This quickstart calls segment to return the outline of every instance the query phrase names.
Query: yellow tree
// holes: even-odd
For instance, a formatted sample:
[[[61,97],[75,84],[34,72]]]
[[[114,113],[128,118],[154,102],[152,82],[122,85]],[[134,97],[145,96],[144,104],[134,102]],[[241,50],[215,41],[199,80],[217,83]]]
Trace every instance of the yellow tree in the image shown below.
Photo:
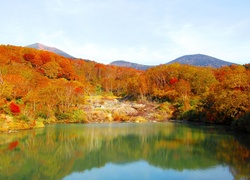
[[[58,77],[58,75],[61,70],[61,68],[58,63],[54,61],[49,61],[51,62],[48,62],[42,66],[42,70],[44,71],[44,74],[48,77],[53,79]]]
[[[190,109],[190,102],[189,98],[191,91],[190,83],[182,79],[181,79],[176,83],[175,84],[175,90],[177,91],[178,95],[181,99],[181,101],[183,104],[184,111]]]
[[[216,78],[221,82],[214,87],[210,89],[209,95],[205,98],[203,106],[203,111],[206,115],[206,119],[223,123],[228,123],[228,124],[249,112],[250,112],[250,92],[249,94],[250,86],[250,81],[247,70],[242,66],[233,66],[229,68],[223,68],[219,70],[216,70]],[[222,73],[223,77],[217,75]]]
[[[14,98],[15,99],[24,97],[28,92],[29,90],[29,81],[23,77],[19,75],[11,74],[7,74],[3,76],[3,79],[7,82],[13,87],[12,90],[12,98]]]
[[[13,85],[6,81],[4,79],[0,70],[0,104],[3,104],[6,99],[10,99],[12,94]]]

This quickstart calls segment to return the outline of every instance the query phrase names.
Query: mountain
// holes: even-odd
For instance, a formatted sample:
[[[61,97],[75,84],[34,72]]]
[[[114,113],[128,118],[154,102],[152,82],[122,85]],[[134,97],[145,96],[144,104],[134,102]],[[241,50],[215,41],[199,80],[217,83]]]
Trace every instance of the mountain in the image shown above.
[[[52,52],[65,57],[67,58],[71,58],[74,59],[76,58],[72,56],[61,50],[54,47],[52,47],[46,46],[40,43],[34,43],[36,44],[32,44],[25,47],[33,48],[39,50],[43,50]]]
[[[235,64],[230,62],[222,60],[209,56],[201,54],[196,54],[192,55],[186,55],[178,58],[174,60],[167,63],[166,64],[178,63],[183,64],[187,64],[197,66],[208,66],[212,67],[217,68],[224,66],[228,66],[233,64]]]
[[[214,68],[218,68],[224,66],[229,66],[236,63],[233,63],[216,58],[207,55],[199,54],[196,54],[192,55],[188,55],[182,56],[174,60],[167,63],[166,64],[178,63],[182,64],[186,64],[196,66],[202,66],[207,67],[209,66]],[[134,63],[122,60],[118,60],[110,63],[112,65],[124,67],[128,67],[133,68],[140,70],[146,70],[151,67],[154,67],[152,66]]]
[[[139,64],[126,61],[122,60],[116,60],[118,61],[114,61],[109,64],[112,65],[123,67],[127,67],[136,69],[141,70],[146,70],[151,67],[153,66]]]

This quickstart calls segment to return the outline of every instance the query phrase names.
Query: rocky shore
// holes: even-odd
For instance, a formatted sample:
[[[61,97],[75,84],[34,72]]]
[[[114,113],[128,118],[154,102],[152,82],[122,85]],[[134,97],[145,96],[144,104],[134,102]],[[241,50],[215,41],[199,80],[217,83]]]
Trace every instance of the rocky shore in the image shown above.
[[[86,113],[86,121],[89,122],[110,122],[114,121],[125,122],[136,122],[159,121],[166,121],[168,118],[169,114],[158,104],[150,102],[140,102],[122,101],[118,99],[110,98],[103,98],[99,99],[89,99],[87,105],[84,106],[84,110]]]
[[[91,96],[86,99],[86,103],[80,107],[78,107],[78,111],[84,112],[78,118],[70,119],[72,118],[58,119],[55,117],[51,117],[48,119],[44,119],[40,118],[32,120],[23,120],[20,118],[5,114],[0,114],[0,132],[9,133],[27,129],[41,128],[44,127],[44,124],[70,123],[94,123],[117,122],[138,122],[136,123],[145,122],[168,121],[171,115],[171,111],[167,105],[149,102],[141,102],[125,101],[118,98],[113,97]]]

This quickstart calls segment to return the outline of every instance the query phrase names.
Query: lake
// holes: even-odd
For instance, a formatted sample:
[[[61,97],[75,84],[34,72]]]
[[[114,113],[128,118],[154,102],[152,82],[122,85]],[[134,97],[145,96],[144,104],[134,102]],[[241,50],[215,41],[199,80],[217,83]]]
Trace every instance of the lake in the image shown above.
[[[99,124],[71,124],[49,125],[42,129],[23,131],[10,134],[0,134],[0,179],[62,179],[66,180],[77,179],[137,179],[243,179],[250,179],[250,138],[248,134],[243,134],[237,135],[227,132],[222,128],[217,128],[210,126],[197,126],[188,124],[174,123],[166,122],[168,123],[121,123]]]

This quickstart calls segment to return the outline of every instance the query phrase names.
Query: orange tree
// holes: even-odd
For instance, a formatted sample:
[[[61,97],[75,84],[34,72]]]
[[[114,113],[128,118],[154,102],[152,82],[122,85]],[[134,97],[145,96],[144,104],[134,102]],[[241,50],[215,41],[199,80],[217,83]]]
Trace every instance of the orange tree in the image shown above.
[[[210,88],[210,92],[208,96],[204,100],[202,107],[202,111],[205,115],[205,119],[217,123],[224,123],[229,124],[233,121],[240,119],[238,118],[245,115],[245,114],[250,112],[250,92],[249,94],[250,88],[250,79],[247,70],[242,66],[237,66],[236,65],[216,70],[215,69],[215,74],[218,78],[219,82],[215,87]],[[221,76],[217,75],[221,73]]]

